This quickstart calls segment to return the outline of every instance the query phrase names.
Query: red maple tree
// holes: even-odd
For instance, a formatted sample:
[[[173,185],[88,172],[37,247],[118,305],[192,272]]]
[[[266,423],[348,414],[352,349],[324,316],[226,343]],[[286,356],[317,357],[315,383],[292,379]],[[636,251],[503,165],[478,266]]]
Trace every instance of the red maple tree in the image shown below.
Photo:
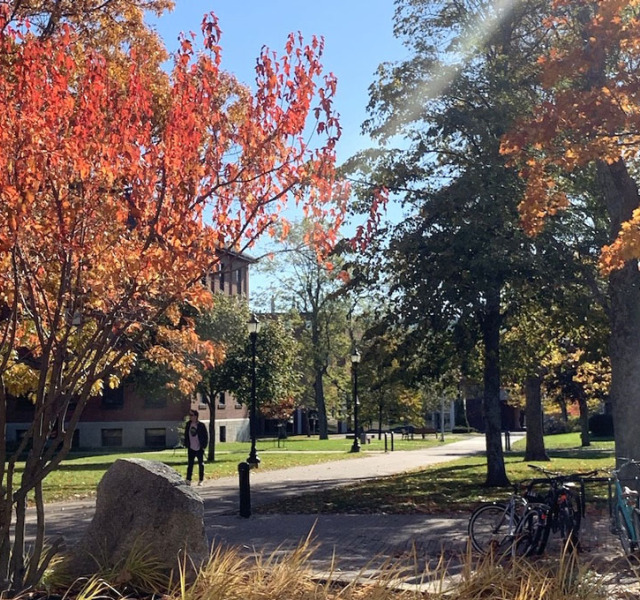
[[[59,464],[69,450],[74,429],[88,399],[126,374],[135,362],[135,342],[180,302],[202,306],[212,299],[198,281],[215,266],[218,248],[242,250],[283,221],[282,212],[291,203],[300,204],[306,214],[332,226],[313,231],[316,246],[330,248],[343,218],[346,187],[335,176],[335,146],[341,130],[332,105],[337,80],[331,75],[323,75],[320,60],[324,43],[315,37],[308,45],[298,36],[290,36],[281,58],[265,48],[257,63],[255,90],[250,90],[221,69],[220,29],[213,13],[202,22],[203,50],[196,51],[194,35],[182,38],[169,78],[158,72],[157,60],[135,43],[115,64],[106,51],[78,45],[78,33],[73,25],[62,25],[52,35],[35,36],[26,22],[10,22],[7,9],[0,12],[0,385],[0,482],[6,491],[0,503],[0,558],[1,578],[18,590],[37,581],[43,566],[43,515],[39,509],[39,532],[29,569],[24,569],[24,519],[28,493],[33,491],[38,508],[42,508],[42,479]],[[5,429],[7,394],[28,394],[35,406],[35,419],[15,453],[6,455]],[[203,361],[219,360],[215,347],[198,348]],[[18,481],[16,461],[29,448],[23,473]],[[13,505],[15,501],[16,525],[13,548],[9,540]],[[309,146],[310,116],[318,144]]]

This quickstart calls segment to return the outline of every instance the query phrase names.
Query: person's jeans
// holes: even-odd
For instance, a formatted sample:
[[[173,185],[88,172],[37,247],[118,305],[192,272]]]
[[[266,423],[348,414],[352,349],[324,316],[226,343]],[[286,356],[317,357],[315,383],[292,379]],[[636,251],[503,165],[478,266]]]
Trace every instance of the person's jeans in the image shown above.
[[[188,456],[188,460],[187,475],[186,477],[187,481],[191,481],[195,461],[197,458],[199,469],[199,481],[203,481],[204,477],[204,448],[197,451],[190,448],[187,449]]]

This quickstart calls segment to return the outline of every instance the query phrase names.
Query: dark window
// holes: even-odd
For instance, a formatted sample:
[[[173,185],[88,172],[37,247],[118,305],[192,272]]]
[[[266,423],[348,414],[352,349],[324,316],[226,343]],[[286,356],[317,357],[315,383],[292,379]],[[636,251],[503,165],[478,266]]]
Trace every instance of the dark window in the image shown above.
[[[102,407],[108,409],[119,409],[123,407],[124,403],[124,386],[120,386],[114,389],[110,388],[107,382],[103,390],[102,403]]]
[[[219,441],[222,442],[226,442],[226,426],[220,426],[219,429]]]
[[[238,295],[242,294],[243,290],[242,288],[243,280],[243,270],[238,268],[237,273],[237,291]]]
[[[101,429],[102,445],[104,447],[122,447],[122,429]]]
[[[167,397],[164,395],[159,395],[155,396],[149,396],[145,397],[144,404],[144,408],[150,409],[165,408],[167,405]]]
[[[145,431],[145,446],[153,448],[166,448],[166,428],[146,428]]]
[[[20,411],[35,411],[35,405],[29,396],[25,395],[16,397],[16,409]]]
[[[226,406],[226,394],[225,392],[221,392],[219,396],[219,400],[218,405],[219,408],[225,408]]]
[[[225,265],[222,263],[220,263],[220,270],[219,274],[220,290],[224,292],[225,284]]]

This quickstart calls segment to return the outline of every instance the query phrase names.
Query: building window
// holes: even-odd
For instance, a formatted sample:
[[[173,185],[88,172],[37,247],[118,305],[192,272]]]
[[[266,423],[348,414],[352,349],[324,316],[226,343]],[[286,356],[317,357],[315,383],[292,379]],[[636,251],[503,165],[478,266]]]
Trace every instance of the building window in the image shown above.
[[[35,405],[29,396],[25,395],[16,397],[16,409],[20,411],[24,411],[33,412],[35,411]]]
[[[121,409],[124,404],[124,386],[120,386],[114,389],[110,388],[107,383],[103,390],[102,403],[102,407],[106,409]]]
[[[220,426],[219,429],[219,440],[221,443],[226,442],[226,426]]]
[[[145,428],[145,446],[152,448],[166,448],[166,428]]]
[[[218,408],[222,409],[226,408],[226,394],[225,392],[221,392],[219,396],[218,407]]]
[[[122,439],[123,429],[102,429],[101,431],[102,447],[122,447]]]
[[[167,405],[167,397],[163,395],[158,396],[149,396],[145,397],[144,402],[144,409],[154,409],[165,408]]]
[[[225,286],[225,265],[222,263],[220,263],[219,280],[220,287],[220,291],[224,292]]]
[[[240,296],[243,292],[243,269],[238,269],[237,272],[237,292]]]

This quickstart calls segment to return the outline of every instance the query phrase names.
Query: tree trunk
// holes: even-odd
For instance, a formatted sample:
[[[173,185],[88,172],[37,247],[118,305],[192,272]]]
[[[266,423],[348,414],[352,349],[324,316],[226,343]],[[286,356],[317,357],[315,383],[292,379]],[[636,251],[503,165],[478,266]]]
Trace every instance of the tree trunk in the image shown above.
[[[491,290],[487,297],[486,311],[482,322],[484,349],[484,385],[483,408],[486,433],[487,463],[487,477],[485,485],[490,486],[508,486],[509,482],[505,469],[501,438],[501,413],[500,390],[501,386],[500,375],[500,326],[501,320],[499,290]]]
[[[216,390],[210,389],[208,401],[210,417],[209,420],[209,437],[207,461],[210,462],[215,462],[215,433],[216,411]]]
[[[558,402],[561,412],[561,416],[562,420],[565,425],[568,424],[568,413],[566,400],[563,398],[559,398]]]
[[[315,402],[316,404],[318,415],[318,425],[319,439],[323,440],[328,439],[328,425],[325,400],[323,384],[323,369],[318,369],[315,374],[314,387]]]
[[[589,423],[588,425],[589,418],[589,414],[586,395],[583,391],[579,396],[578,401],[580,418],[581,434],[581,446],[584,447],[590,446]]]
[[[526,402],[525,410],[526,422],[526,447],[524,461],[548,461],[550,460],[546,452],[544,441],[542,401],[541,396],[541,386],[542,380],[539,375],[531,375],[526,378],[524,386]]]
[[[638,419],[638,410],[640,402],[640,274],[637,260],[626,262],[623,268],[613,272],[609,278],[610,316],[611,332],[610,345],[611,379],[610,397],[613,411],[616,456],[640,460],[640,419]],[[611,240],[617,235],[623,222],[629,219],[640,204],[637,186],[629,174],[623,161],[618,161],[610,165],[603,162],[598,163],[599,180],[611,222]]]

